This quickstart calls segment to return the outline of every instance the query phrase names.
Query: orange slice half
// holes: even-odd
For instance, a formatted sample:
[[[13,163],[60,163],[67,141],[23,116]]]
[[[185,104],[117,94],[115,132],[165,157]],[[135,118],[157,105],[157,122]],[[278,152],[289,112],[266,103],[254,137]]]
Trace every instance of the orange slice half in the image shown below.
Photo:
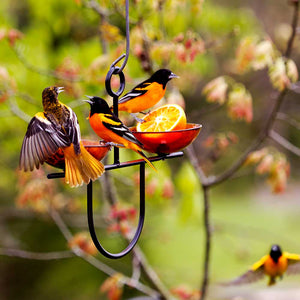
[[[160,132],[176,130],[185,129],[186,127],[186,116],[184,111],[182,107],[176,104],[168,104],[158,108],[154,110],[148,114],[143,118],[144,122],[137,123],[136,130],[140,132]]]

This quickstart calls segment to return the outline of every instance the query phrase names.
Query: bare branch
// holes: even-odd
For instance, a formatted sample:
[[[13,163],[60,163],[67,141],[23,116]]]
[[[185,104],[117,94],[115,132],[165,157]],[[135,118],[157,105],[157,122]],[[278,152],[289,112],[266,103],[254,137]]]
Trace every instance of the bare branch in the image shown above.
[[[294,12],[291,26],[292,28],[292,32],[288,42],[286,52],[285,50],[285,55],[288,59],[291,55],[291,53],[293,46],[294,40],[297,33],[298,18],[299,2],[298,0],[296,1],[292,1],[292,5],[294,5]]]
[[[83,251],[78,247],[73,247],[72,251],[75,255],[81,258],[99,270],[108,275],[112,276],[119,272],[105,264],[100,261],[91,255],[90,255]],[[134,281],[130,278],[122,274],[121,282],[131,287],[133,287],[147,295],[152,296],[150,297],[156,298],[159,296],[156,291],[143,284],[138,281]],[[49,213],[52,218],[67,241],[71,240],[73,236],[62,219],[57,211],[51,210]]]
[[[108,11],[100,6],[99,3],[93,0],[88,0],[90,1],[83,1],[82,3],[85,7],[93,9],[101,18],[107,18],[109,15],[109,11]]]
[[[298,130],[300,130],[300,122],[292,118],[291,117],[284,113],[278,112],[276,116],[276,119],[287,122],[290,125],[294,127]]]
[[[27,69],[31,71],[39,74],[43,76],[52,77],[57,79],[60,80],[71,82],[80,82],[84,81],[82,77],[78,76],[70,77],[65,76],[53,70],[50,70],[42,69],[34,65],[27,61],[19,47],[15,46],[11,47],[19,60]]]
[[[200,165],[199,164],[197,157],[195,153],[192,144],[185,149],[185,150],[192,165],[197,173],[198,176],[200,180],[202,185],[207,185],[207,178],[202,169]]]
[[[157,274],[151,266],[147,260],[143,252],[140,247],[137,244],[133,250],[135,256],[139,261],[142,268],[146,275],[153,285],[161,294],[164,298],[165,299],[172,299],[172,297],[169,291],[162,282]]]
[[[295,146],[283,137],[277,133],[273,130],[271,130],[269,134],[269,137],[280,145],[294,154],[298,156],[300,156],[300,148]]]
[[[75,257],[74,253],[71,251],[67,251],[47,252],[43,253],[39,252],[32,252],[26,251],[19,249],[4,248],[0,248],[0,255],[4,256],[17,257],[26,259],[37,260],[55,260],[68,258]]]
[[[14,98],[10,97],[8,103],[9,101],[9,106],[12,113],[17,116],[21,119],[25,121],[27,123],[29,123],[31,119],[31,117],[21,110],[17,104],[17,103]]]
[[[203,276],[201,290],[201,295],[200,300],[204,300],[206,296],[207,289],[209,282],[209,270],[211,242],[211,234],[210,217],[209,213],[210,213],[209,192],[209,187],[207,186],[203,186],[203,190],[204,210],[204,218],[205,238],[206,238],[205,243],[205,254],[203,270]]]

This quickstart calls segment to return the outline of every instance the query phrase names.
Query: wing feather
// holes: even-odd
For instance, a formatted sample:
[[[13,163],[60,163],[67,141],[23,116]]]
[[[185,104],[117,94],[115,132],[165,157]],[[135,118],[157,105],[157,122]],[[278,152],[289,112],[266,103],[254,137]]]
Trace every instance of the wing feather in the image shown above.
[[[123,103],[128,101],[136,97],[138,97],[143,95],[148,91],[147,87],[152,83],[146,81],[141,83],[135,87],[129,92],[127,93],[122,97],[118,100],[118,103]]]
[[[128,127],[123,124],[116,116],[112,115],[105,115],[102,122],[105,127],[113,132],[119,136],[137,145],[142,147],[144,145],[139,141],[137,140]]]
[[[264,270],[264,264],[268,257],[268,255],[267,255],[265,256],[264,256],[258,261],[253,264],[249,270],[240,276],[233,280],[228,282],[223,283],[221,284],[226,286],[229,285],[239,285],[243,284],[252,283],[262,279],[264,276],[265,275]]]
[[[264,277],[264,273],[263,269],[259,269],[255,271],[251,270],[249,270],[240,276],[233,280],[225,283],[223,283],[221,284],[227,286],[232,285],[239,285],[252,283],[262,279]]]
[[[57,125],[56,125],[48,120],[43,113],[38,113],[33,117],[28,126],[22,145],[20,156],[19,167],[25,171],[32,171],[35,167],[39,169],[39,165],[43,163],[47,158],[51,156],[57,151],[59,147],[65,147],[70,144],[69,139],[62,131],[58,130]]]

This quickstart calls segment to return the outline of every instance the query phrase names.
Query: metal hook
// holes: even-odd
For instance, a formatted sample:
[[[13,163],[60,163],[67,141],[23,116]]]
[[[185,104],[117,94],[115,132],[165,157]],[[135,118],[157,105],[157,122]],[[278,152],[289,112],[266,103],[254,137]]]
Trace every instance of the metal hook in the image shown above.
[[[99,252],[108,258],[113,259],[117,259],[122,257],[129,253],[133,248],[136,244],[140,236],[144,224],[145,216],[145,162],[141,162],[140,165],[140,204],[139,219],[137,228],[135,234],[133,238],[127,247],[122,251],[118,253],[111,253],[104,249],[97,238],[94,225],[93,216],[93,198],[92,181],[88,184],[87,189],[87,215],[90,234],[93,241],[95,245]]]

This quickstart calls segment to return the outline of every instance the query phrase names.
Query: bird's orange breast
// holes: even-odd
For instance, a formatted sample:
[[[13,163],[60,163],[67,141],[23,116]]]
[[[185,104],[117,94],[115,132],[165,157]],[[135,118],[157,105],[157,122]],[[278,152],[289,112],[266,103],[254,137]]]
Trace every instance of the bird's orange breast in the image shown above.
[[[283,275],[287,268],[288,264],[287,258],[286,257],[282,255],[278,260],[278,262],[277,263],[273,261],[271,257],[268,257],[264,265],[264,273],[272,277],[279,276]]]

